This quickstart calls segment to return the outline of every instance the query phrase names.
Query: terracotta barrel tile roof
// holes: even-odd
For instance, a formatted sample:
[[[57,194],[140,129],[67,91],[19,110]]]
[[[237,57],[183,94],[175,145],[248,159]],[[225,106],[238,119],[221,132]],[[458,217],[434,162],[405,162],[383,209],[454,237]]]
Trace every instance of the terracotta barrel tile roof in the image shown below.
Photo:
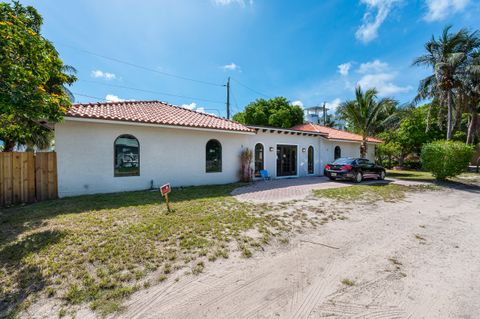
[[[127,101],[123,102],[90,103],[82,104],[73,104],[67,113],[65,117],[96,119],[154,124],[163,125],[180,126],[196,128],[203,128],[242,132],[253,132],[255,131],[239,123],[212,115],[191,110],[181,107],[158,101]]]
[[[302,124],[293,127],[292,129],[304,131],[324,133],[328,134],[328,139],[344,140],[355,141],[362,141],[362,136],[357,134],[323,126],[321,125],[310,123]],[[384,141],[374,138],[371,137],[367,138],[367,142],[377,143],[381,143]]]

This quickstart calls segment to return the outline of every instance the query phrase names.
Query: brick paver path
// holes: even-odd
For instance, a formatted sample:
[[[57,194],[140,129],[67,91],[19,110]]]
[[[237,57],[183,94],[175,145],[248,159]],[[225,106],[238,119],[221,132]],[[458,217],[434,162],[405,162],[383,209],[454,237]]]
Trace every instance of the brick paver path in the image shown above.
[[[280,202],[303,199],[310,195],[313,189],[323,189],[345,187],[355,185],[355,183],[348,181],[331,181],[325,177],[301,177],[303,178],[277,179],[265,181],[258,181],[246,186],[235,189],[231,194],[238,200],[259,203]],[[360,184],[391,183],[406,185],[411,185],[426,184],[421,182],[406,181],[398,180],[388,179],[384,181],[372,180],[365,180]]]

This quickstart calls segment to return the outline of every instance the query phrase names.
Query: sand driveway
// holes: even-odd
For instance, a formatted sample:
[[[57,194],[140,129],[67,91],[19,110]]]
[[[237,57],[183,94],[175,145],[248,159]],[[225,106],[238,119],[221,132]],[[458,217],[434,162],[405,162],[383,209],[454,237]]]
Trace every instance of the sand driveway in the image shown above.
[[[441,191],[408,194],[405,200],[395,203],[378,203],[374,205],[342,207],[347,219],[332,221],[315,230],[296,235],[285,245],[274,245],[248,259],[234,258],[211,263],[201,275],[182,278],[179,282],[170,281],[137,293],[125,304],[127,310],[115,316],[122,318],[363,318],[477,318],[480,313],[480,193],[476,190],[445,189]],[[321,202],[309,202],[313,205],[326,205]]]

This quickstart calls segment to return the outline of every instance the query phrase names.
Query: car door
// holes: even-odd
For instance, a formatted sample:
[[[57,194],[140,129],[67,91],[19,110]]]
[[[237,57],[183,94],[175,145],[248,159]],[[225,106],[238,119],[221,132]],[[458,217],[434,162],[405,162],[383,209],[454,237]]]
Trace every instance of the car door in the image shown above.
[[[369,174],[368,169],[368,164],[367,166],[368,160],[364,159],[359,159],[358,158],[357,163],[359,170],[364,176]]]

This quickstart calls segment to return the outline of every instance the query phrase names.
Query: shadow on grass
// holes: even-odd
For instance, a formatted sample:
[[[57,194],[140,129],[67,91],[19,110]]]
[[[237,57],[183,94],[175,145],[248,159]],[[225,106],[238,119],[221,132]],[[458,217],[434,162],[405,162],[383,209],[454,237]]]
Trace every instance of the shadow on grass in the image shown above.
[[[452,180],[448,180],[446,181],[434,181],[434,184],[443,187],[466,192],[480,194],[480,185],[473,183],[469,183],[465,181]]]
[[[0,287],[0,318],[15,317],[18,311],[17,306],[23,302],[30,294],[43,290],[46,284],[45,280],[40,269],[35,265],[29,264],[24,262],[24,258],[32,254],[38,253],[41,250],[59,242],[64,235],[63,233],[56,231],[45,231],[32,234],[20,240],[3,246],[0,251],[0,270],[15,274],[12,279],[15,283],[15,288],[9,291],[4,287]]]

